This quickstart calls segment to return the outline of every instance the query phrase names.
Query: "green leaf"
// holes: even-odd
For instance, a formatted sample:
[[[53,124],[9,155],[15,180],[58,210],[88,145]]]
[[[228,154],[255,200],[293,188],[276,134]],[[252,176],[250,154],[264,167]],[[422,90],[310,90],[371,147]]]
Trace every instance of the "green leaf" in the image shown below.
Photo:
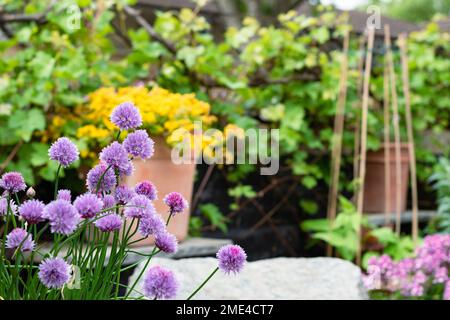
[[[48,54],[42,51],[38,51],[34,59],[29,62],[29,66],[32,70],[33,74],[38,78],[49,78],[51,75],[54,67],[55,61],[53,57]]]
[[[313,232],[322,231],[326,231],[330,229],[330,222],[326,219],[316,219],[312,220],[307,220],[301,223],[301,227],[303,231],[315,231]]]
[[[213,226],[219,228],[222,232],[226,233],[227,231],[227,226],[226,222],[227,220],[226,218],[216,205],[212,204],[213,203],[209,203],[200,206],[200,211],[202,215],[206,217],[211,224]]]
[[[250,185],[239,185],[229,190],[228,189],[228,193],[231,197],[238,198],[244,197],[247,198],[253,198],[257,195],[252,186]]]
[[[35,130],[44,130],[46,122],[45,117],[43,113],[40,109],[31,109],[27,111],[23,110],[18,110],[10,117],[8,126],[13,129],[16,135],[21,138],[26,142],[30,141],[32,134]]]
[[[310,214],[311,215],[315,214],[318,210],[318,206],[316,202],[311,200],[300,200],[300,202],[299,203],[301,208],[306,211],[306,213]]]
[[[48,156],[48,152],[49,146],[46,144],[36,143],[34,143],[30,146],[32,146],[32,151],[30,159],[31,164],[34,166],[40,166],[46,164],[49,160]]]
[[[383,227],[381,228],[375,229],[370,232],[370,234],[377,238],[379,242],[385,245],[392,243],[395,243],[398,239],[398,238],[395,233],[391,230],[392,229],[387,227]]]
[[[315,187],[317,185],[317,181],[314,177],[310,176],[306,176],[302,178],[302,183],[307,189],[311,189]]]

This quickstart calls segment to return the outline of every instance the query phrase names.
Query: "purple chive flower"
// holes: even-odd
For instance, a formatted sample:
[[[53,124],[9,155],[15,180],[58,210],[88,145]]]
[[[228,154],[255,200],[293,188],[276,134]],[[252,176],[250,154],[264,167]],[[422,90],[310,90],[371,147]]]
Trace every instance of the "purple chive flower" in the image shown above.
[[[135,186],[135,192],[138,194],[146,196],[149,200],[153,201],[157,199],[157,190],[155,186],[149,181],[142,181]]]
[[[0,187],[6,190],[11,193],[15,193],[26,189],[26,184],[25,184],[23,176],[18,172],[10,172],[3,174],[0,180]]]
[[[21,228],[15,228],[7,235],[6,240],[6,248],[12,249],[16,249],[20,248],[20,251],[24,252],[28,251],[32,251],[34,247],[34,242],[32,239],[32,235],[28,233],[27,232],[27,231]]]
[[[224,272],[228,274],[232,272],[237,273],[241,271],[244,266],[246,262],[247,256],[244,250],[238,245],[226,245],[219,249],[216,255],[219,261],[219,268]]]
[[[48,153],[51,160],[57,161],[64,167],[68,166],[79,158],[79,153],[78,149],[75,144],[65,137],[61,137],[53,143],[49,149]]]
[[[100,231],[105,232],[110,232],[115,231],[120,229],[122,225],[122,219],[119,215],[115,214],[109,214],[95,221],[95,225]]]
[[[128,161],[128,163],[124,165],[124,167],[123,168],[119,168],[119,172],[120,176],[130,176],[134,171],[134,166],[132,162],[133,161]]]
[[[139,110],[135,107],[133,103],[129,102],[124,102],[116,107],[112,112],[110,119],[112,123],[113,123],[122,130],[127,130],[136,128],[142,125],[142,119]]]
[[[8,205],[7,198],[5,197],[1,197],[0,200],[0,216],[3,216],[7,214],[8,212]],[[10,199],[9,205],[10,209],[13,214],[16,214],[17,212],[17,206],[12,199],[11,201]]]
[[[134,191],[128,187],[124,185],[119,185],[115,190],[114,197],[117,202],[123,204],[128,202],[136,195]]]
[[[36,224],[40,222],[44,221],[43,215],[43,211],[45,207],[45,205],[42,201],[36,200],[26,200],[19,208],[19,213],[22,218],[30,224]]]
[[[135,195],[126,205],[128,206],[124,209],[124,213],[126,217],[133,218],[141,218],[146,217],[152,215],[156,213],[156,211],[153,205],[150,200],[146,197],[142,195]]]
[[[98,212],[102,210],[103,206],[103,203],[100,198],[99,198],[95,195],[91,193],[85,193],[85,194],[78,196],[74,202],[74,207],[75,207],[82,218],[87,219],[93,218]]]
[[[129,134],[124,141],[123,145],[127,152],[134,157],[139,157],[143,159],[148,159],[153,155],[154,151],[154,141],[150,138],[145,130],[138,130]]]
[[[181,213],[182,212],[187,208],[188,208],[188,203],[180,193],[176,192],[171,192],[165,196],[163,200],[166,205],[170,207],[170,213],[174,215],[177,213]]]
[[[49,220],[52,233],[57,233],[61,234],[68,235],[74,232],[80,219],[80,215],[75,208],[70,202],[63,200],[54,200],[47,205],[44,209],[44,218]]]
[[[139,223],[139,231],[143,237],[147,237],[151,235],[158,235],[165,232],[166,231],[166,227],[165,223],[162,218],[159,214],[154,214],[147,217],[142,218]]]
[[[155,246],[165,253],[174,253],[176,252],[178,248],[178,244],[177,240],[175,236],[167,232],[163,232],[156,235]]]
[[[127,151],[125,149],[122,144],[115,141],[103,149],[100,154],[100,159],[106,163],[107,165],[112,167],[113,171],[117,169],[122,174],[127,174],[130,170],[130,163],[128,157]]]
[[[98,193],[108,192],[112,190],[116,183],[116,179],[113,168],[106,169],[109,167],[103,162],[101,162],[94,167],[88,172],[86,182],[88,189],[91,193],[97,193],[97,184],[98,186]],[[102,179],[100,183],[98,182]],[[103,174],[103,179],[102,177]]]
[[[110,208],[112,208],[116,206],[116,201],[114,197],[112,195],[108,194],[108,195],[103,196],[102,200],[103,204],[103,210]]]
[[[144,295],[149,298],[164,299],[170,299],[175,297],[179,288],[179,284],[173,272],[169,270],[159,266],[150,267],[144,278],[143,291]]]
[[[39,271],[38,276],[41,282],[48,288],[53,288],[58,289],[63,287],[69,280],[71,271],[70,265],[65,262],[62,258],[46,258],[39,266]]]
[[[66,189],[60,189],[62,190],[58,190],[57,197],[57,199],[64,200],[71,202],[71,191]]]

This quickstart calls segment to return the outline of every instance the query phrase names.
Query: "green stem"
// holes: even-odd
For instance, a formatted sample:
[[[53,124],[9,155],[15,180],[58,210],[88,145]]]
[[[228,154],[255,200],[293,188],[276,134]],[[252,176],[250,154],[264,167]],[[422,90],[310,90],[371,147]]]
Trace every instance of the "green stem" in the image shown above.
[[[187,300],[191,300],[203,287],[214,275],[219,269],[220,268],[216,267],[213,272],[209,275],[201,285],[187,298]]]
[[[155,245],[154,247],[151,254],[148,258],[144,266],[136,279],[130,289],[125,296],[125,298],[127,298],[131,292],[132,292],[136,285],[139,280],[142,276],[149,264],[157,249],[157,248]],[[172,215],[171,211],[166,222],[166,226],[168,226],[172,216]]]
[[[97,182],[96,189],[96,195],[99,191],[99,189],[102,182],[106,173],[112,166],[110,164],[105,170],[100,177],[99,181]]]
[[[54,198],[56,201],[58,189],[59,178],[59,174],[61,169],[61,164],[59,164],[58,167],[56,174],[55,181],[54,194]]]

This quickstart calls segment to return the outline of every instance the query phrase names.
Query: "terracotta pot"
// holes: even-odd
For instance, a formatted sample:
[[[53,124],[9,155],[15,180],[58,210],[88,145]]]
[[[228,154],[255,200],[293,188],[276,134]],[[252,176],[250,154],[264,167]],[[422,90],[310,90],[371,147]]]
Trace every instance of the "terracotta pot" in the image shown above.
[[[373,152],[367,152],[366,175],[364,189],[364,201],[363,212],[368,213],[384,213],[386,203],[385,194],[385,163],[384,152],[385,148],[384,146],[377,151]],[[400,192],[401,209],[403,213],[406,209],[408,187],[409,167],[409,157],[408,144],[401,144],[401,190],[397,190],[396,183],[395,144],[390,144],[390,186],[391,190],[390,195],[390,212],[396,212],[397,198],[397,193]]]
[[[155,138],[155,152],[152,158],[146,161],[138,160],[134,160],[135,171],[132,176],[128,177],[125,182],[128,186],[133,187],[138,183],[144,180],[149,180],[155,185],[158,191],[158,198],[154,203],[156,209],[163,217],[165,221],[168,216],[168,208],[163,202],[164,195],[175,191],[181,193],[189,203],[191,202],[195,170],[196,166],[195,163],[177,165],[172,162],[171,157],[171,150],[161,138]],[[175,215],[171,220],[169,224],[168,231],[176,236],[179,241],[185,240],[188,232],[189,219],[190,213],[188,208],[185,212]],[[146,239],[133,244],[133,246],[139,246],[150,245],[154,243],[154,239],[150,237]],[[132,239],[132,241],[142,238],[138,232]]]

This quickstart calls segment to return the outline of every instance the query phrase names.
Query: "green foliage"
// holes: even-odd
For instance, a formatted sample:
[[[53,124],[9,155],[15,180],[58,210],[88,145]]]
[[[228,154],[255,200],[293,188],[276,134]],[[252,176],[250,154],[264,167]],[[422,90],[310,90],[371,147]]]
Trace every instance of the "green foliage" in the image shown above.
[[[97,6],[94,1],[61,0],[46,14],[44,23],[16,23],[11,26],[13,33],[12,39],[0,42],[0,162],[4,161],[17,143],[26,140],[43,146],[35,147],[39,155],[31,157],[18,154],[5,170],[10,170],[18,166],[28,171],[27,182],[34,182],[38,178],[51,179],[52,171],[44,168],[42,151],[61,132],[82,143],[76,136],[77,120],[71,118],[74,109],[85,102],[86,95],[101,86],[124,86],[141,80],[164,87],[174,92],[192,92],[210,104],[219,124],[233,123],[243,128],[280,128],[280,156],[304,189],[315,189],[320,183],[329,182],[329,155],[342,58],[341,47],[343,33],[349,29],[344,16],[324,10],[316,17],[301,16],[292,11],[279,15],[277,24],[263,27],[253,18],[244,19],[242,28],[229,28],[219,41],[207,20],[190,9],[176,11],[158,12],[152,26],[162,41],[150,35],[144,28],[127,29],[121,24],[127,0],[105,2],[105,7]],[[423,181],[431,174],[430,169],[436,161],[435,157],[422,143],[423,131],[431,131],[435,134],[449,129],[450,101],[448,95],[450,83],[450,35],[439,30],[437,23],[431,23],[422,31],[411,34],[408,40],[411,98],[417,153],[419,179]],[[383,125],[382,118],[382,57],[376,56],[371,83],[368,148],[373,150],[381,146]],[[354,143],[353,131],[357,115],[359,98],[355,92],[358,75],[357,62],[362,53],[358,51],[358,40],[353,36],[350,44],[348,92],[343,150],[352,150]],[[255,165],[237,165],[227,172],[227,178],[234,185],[228,193],[237,201],[230,206],[233,211],[239,209],[239,199],[256,197],[258,191],[241,183],[246,176],[255,170]],[[44,13],[47,8],[45,2],[14,0],[5,5],[5,12]],[[113,19],[130,43],[129,50],[119,57],[117,49],[119,42],[111,42]],[[68,28],[74,18],[62,12],[65,6],[79,3],[81,14],[80,29]],[[299,207],[310,215],[317,211],[317,204],[303,201]],[[350,185],[351,176],[341,173],[342,186]],[[351,164],[351,152],[344,152],[343,165]],[[403,113],[404,100],[399,94],[400,109]],[[399,66],[399,54],[395,51],[395,62]],[[397,91],[402,92],[399,80]],[[399,67],[396,76],[401,79]],[[33,119],[24,119],[25,114]]]
[[[237,198],[252,198],[256,196],[256,193],[251,185],[239,185],[235,187],[228,190],[228,194],[232,197]]]
[[[358,236],[358,231],[360,227],[367,226],[367,221],[357,214],[354,206],[350,201],[343,197],[340,197],[339,201],[341,209],[334,222],[332,223],[326,219],[307,220],[301,224],[301,229],[307,232],[312,232],[312,238],[320,240],[325,242],[336,248],[338,255],[347,260],[353,260],[355,257],[357,252]]]
[[[377,229],[371,230],[369,234],[377,239],[379,243],[383,246],[383,254],[387,254],[395,260],[399,260],[413,255],[415,246],[410,236],[399,236],[395,233],[390,228],[382,227]],[[374,255],[377,253],[373,253]],[[371,252],[368,253],[371,254]]]
[[[436,231],[448,233],[450,232],[450,160],[446,158],[441,158],[438,165],[436,167],[434,174],[430,178],[430,182],[433,184],[433,188],[436,190],[438,199],[438,216],[436,220],[432,222],[433,231]]]
[[[362,238],[363,251],[366,240],[372,237],[381,245],[383,254],[388,254],[395,260],[399,260],[412,255],[414,251],[415,246],[410,236],[398,236],[388,227],[375,228],[369,225],[366,218],[362,219],[357,213],[353,203],[341,196],[339,200],[340,207],[340,211],[333,224],[327,219],[317,219],[304,221],[301,225],[302,230],[312,233],[311,238],[322,241],[334,247],[340,257],[349,260],[353,260],[357,254],[358,232],[359,228],[371,230]],[[366,250],[363,255],[362,265],[366,267],[368,259],[372,256],[378,256],[381,252]]]
[[[227,219],[215,204],[208,203],[200,206],[200,211],[202,215],[203,216],[207,219],[212,227],[220,229],[222,232],[226,233],[227,231]]]
[[[48,143],[61,134],[74,133],[71,122],[67,121],[73,109],[85,101],[85,96],[102,85],[111,85],[126,84],[137,78],[138,72],[129,68],[121,60],[113,60],[112,56],[116,50],[109,39],[112,29],[110,23],[114,15],[112,6],[116,4],[113,0],[104,6],[97,6],[95,1],[62,0],[56,2],[44,16],[43,23],[33,22],[8,24],[12,37],[0,43],[0,162],[5,159],[17,143],[33,141],[33,152],[28,154],[23,152],[17,154],[13,161],[8,163],[6,171],[20,168],[29,184],[35,183],[37,177],[52,180],[54,176],[54,170],[45,168],[46,162],[43,157],[43,150],[48,148]],[[38,15],[47,11],[49,2],[35,0],[31,1],[10,0],[1,8],[8,13],[22,13],[26,15]],[[56,128],[54,133],[44,129],[52,128],[52,119],[56,116],[60,116],[67,122]],[[75,10],[77,4],[80,11]]]
[[[371,0],[368,5],[374,4],[381,7],[381,12],[391,17],[406,21],[414,22],[416,23],[429,21],[436,13],[449,16],[450,12],[450,0],[393,0],[389,1],[383,0]]]
[[[201,236],[202,230],[205,226],[204,221],[207,221],[209,229],[213,230],[218,229],[224,233],[226,233],[228,229],[227,225],[228,219],[220,210],[217,206],[211,203],[207,203],[200,206],[200,210],[201,216],[194,216],[190,218],[189,225],[189,234],[192,236]]]

